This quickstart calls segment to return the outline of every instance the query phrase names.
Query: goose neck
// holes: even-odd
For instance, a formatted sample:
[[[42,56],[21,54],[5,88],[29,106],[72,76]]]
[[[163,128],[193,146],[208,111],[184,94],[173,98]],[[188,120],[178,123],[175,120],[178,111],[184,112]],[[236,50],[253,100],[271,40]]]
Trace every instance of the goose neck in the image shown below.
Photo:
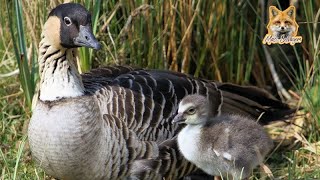
[[[81,77],[78,71],[76,57],[77,59],[77,48],[70,49],[59,46],[57,47],[49,44],[45,36],[42,40],[40,43],[39,54],[40,52],[39,60],[40,82],[40,100],[45,101],[52,101],[64,98],[68,98],[80,96],[84,95],[84,88]]]

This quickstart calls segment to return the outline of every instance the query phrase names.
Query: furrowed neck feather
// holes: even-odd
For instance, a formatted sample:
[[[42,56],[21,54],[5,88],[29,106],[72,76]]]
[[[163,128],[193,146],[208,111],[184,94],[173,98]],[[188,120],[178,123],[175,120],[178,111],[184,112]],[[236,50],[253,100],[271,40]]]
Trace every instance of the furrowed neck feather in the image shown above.
[[[46,37],[45,33],[42,33],[42,38],[39,49],[40,54],[39,58],[40,82],[40,100],[45,101],[52,101],[57,100],[63,98],[67,98],[80,96],[84,94],[84,88],[81,77],[77,69],[76,57],[77,55],[77,49],[69,49],[65,48],[60,45],[59,46],[50,44],[51,40]]]

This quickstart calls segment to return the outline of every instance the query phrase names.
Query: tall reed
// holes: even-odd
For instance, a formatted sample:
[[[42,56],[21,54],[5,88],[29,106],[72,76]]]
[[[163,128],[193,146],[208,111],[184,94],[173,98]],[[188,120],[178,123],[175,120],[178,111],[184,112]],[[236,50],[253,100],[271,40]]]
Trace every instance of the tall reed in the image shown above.
[[[36,62],[33,57],[31,65],[29,62],[28,57],[26,40],[23,21],[23,13],[21,1],[16,0],[10,3],[6,1],[7,15],[8,13],[10,31],[14,49],[15,55],[20,72],[19,74],[21,85],[25,95],[26,101],[28,106],[31,106],[32,99],[34,92],[35,87],[35,83],[34,76],[38,73],[30,71],[30,65],[32,66],[32,69],[34,69]],[[12,7],[13,5],[14,12],[12,12]],[[14,19],[11,17],[15,17]]]

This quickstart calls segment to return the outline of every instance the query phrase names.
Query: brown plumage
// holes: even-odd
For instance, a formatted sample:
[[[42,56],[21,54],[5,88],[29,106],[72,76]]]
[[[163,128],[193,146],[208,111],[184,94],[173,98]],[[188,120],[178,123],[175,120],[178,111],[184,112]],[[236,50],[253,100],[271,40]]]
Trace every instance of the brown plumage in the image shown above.
[[[80,75],[77,69],[76,58],[77,54],[76,47],[83,46],[97,49],[101,46],[92,34],[90,13],[79,4],[67,3],[58,6],[50,12],[47,22],[45,23],[39,48],[40,86],[39,99],[33,112],[28,133],[32,156],[48,175],[61,179],[109,179],[122,178],[136,175],[130,173],[135,161],[152,158],[162,162],[158,169],[162,172],[153,174],[159,177],[167,177],[180,178],[190,173],[196,169],[179,154],[175,143],[164,143],[173,139],[182,127],[178,125],[173,125],[172,120],[177,111],[180,100],[186,95],[196,93],[205,95],[214,102],[212,112],[216,114],[234,112],[256,117],[265,112],[261,122],[265,123],[285,116],[292,113],[291,109],[286,105],[273,98],[267,93],[259,89],[250,87],[242,87],[230,84],[222,84],[196,78],[180,73],[168,71],[136,69],[120,66],[94,69],[88,73]],[[140,172],[139,177],[148,178],[146,174]],[[167,168],[173,166],[177,168]]]

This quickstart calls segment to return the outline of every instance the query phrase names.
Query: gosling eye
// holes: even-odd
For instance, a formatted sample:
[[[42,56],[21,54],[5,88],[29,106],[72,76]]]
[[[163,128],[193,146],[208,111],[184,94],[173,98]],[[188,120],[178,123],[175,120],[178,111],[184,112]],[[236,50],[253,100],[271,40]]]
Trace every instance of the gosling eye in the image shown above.
[[[195,114],[196,110],[195,108],[190,108],[189,110],[188,108],[187,114],[191,115]]]
[[[64,16],[64,23],[68,26],[69,26],[73,23],[72,22],[70,18],[66,16],[65,18]]]

